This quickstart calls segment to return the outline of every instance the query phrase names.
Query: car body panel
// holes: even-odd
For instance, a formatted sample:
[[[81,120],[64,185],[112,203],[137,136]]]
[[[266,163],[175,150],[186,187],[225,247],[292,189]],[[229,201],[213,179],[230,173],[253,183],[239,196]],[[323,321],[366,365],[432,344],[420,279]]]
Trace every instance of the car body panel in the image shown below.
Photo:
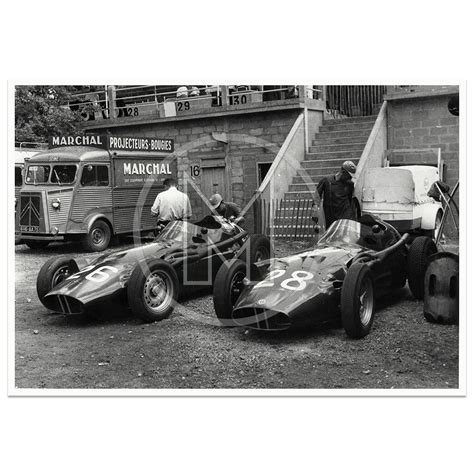
[[[233,309],[231,321],[221,321],[225,324],[232,324],[266,330],[286,329],[291,326],[300,326],[327,321],[339,317],[342,286],[350,264],[356,258],[367,254],[372,260],[370,264],[376,288],[380,292],[390,286],[395,272],[403,271],[406,254],[405,246],[399,244],[401,237],[395,229],[372,217],[364,216],[364,220],[373,219],[374,224],[385,226],[384,235],[372,236],[367,227],[367,232],[357,240],[347,232],[346,238],[340,239],[343,226],[355,228],[362,225],[354,221],[344,220],[335,221],[313,249],[283,258],[274,259],[254,264],[254,281],[247,281]]]
[[[65,301],[73,302],[83,311],[86,307],[126,293],[126,288],[131,274],[137,264],[143,264],[145,269],[147,258],[163,259],[172,265],[176,271],[182,288],[190,290],[211,286],[215,276],[223,261],[235,257],[248,237],[248,233],[237,225],[224,222],[219,218],[210,216],[195,224],[179,221],[171,222],[152,243],[115,252],[109,252],[88,261],[71,259],[69,269],[76,272],[54,287],[45,297],[45,306],[56,311],[68,313],[61,305]],[[202,230],[207,230],[207,234],[202,237]]]

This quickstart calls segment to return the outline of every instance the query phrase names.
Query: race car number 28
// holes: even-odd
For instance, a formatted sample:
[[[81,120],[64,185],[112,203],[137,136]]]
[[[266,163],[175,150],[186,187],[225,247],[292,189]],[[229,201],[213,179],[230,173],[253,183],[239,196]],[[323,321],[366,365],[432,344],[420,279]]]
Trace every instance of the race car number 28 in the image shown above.
[[[291,278],[286,279],[280,282],[280,286],[285,289],[290,290],[297,291],[301,291],[305,289],[307,285],[306,281],[311,279],[315,276],[310,272],[302,270],[297,270],[299,271],[295,271],[291,274]],[[285,270],[279,269],[278,270],[274,270],[269,273],[266,279],[258,283],[254,288],[273,287],[274,285],[274,280],[275,280],[281,277],[286,273]]]

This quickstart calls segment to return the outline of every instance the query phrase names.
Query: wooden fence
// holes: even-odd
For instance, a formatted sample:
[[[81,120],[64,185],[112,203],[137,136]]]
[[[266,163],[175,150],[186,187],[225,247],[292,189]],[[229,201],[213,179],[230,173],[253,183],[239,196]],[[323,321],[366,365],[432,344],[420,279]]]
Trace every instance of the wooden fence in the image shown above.
[[[326,86],[326,93],[327,109],[343,116],[351,117],[375,115],[378,111],[383,101],[383,97],[387,90],[387,86]]]
[[[269,200],[257,199],[254,203],[254,232],[284,239],[310,239],[315,237],[314,224],[311,218],[313,201],[312,199],[300,199],[290,200],[278,199]]]

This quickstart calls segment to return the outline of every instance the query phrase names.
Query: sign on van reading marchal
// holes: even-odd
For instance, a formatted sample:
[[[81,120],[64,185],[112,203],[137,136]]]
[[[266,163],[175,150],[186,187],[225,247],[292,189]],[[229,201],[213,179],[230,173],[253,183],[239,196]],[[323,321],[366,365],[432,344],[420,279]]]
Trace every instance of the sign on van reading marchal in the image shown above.
[[[172,153],[174,150],[174,140],[166,138],[135,137],[100,135],[78,135],[76,136],[58,136],[50,137],[49,144],[51,148],[67,146],[88,146],[100,148],[113,151],[140,151],[151,152]]]

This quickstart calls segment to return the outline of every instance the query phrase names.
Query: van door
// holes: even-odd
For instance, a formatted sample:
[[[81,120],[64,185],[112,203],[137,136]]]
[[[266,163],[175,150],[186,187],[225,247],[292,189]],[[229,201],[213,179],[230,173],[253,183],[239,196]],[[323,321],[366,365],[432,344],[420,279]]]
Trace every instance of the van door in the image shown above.
[[[79,170],[80,176],[79,183],[74,198],[71,215],[71,220],[76,224],[82,224],[88,222],[99,214],[113,225],[112,214],[112,190],[110,172],[110,165],[107,163],[87,163]]]

